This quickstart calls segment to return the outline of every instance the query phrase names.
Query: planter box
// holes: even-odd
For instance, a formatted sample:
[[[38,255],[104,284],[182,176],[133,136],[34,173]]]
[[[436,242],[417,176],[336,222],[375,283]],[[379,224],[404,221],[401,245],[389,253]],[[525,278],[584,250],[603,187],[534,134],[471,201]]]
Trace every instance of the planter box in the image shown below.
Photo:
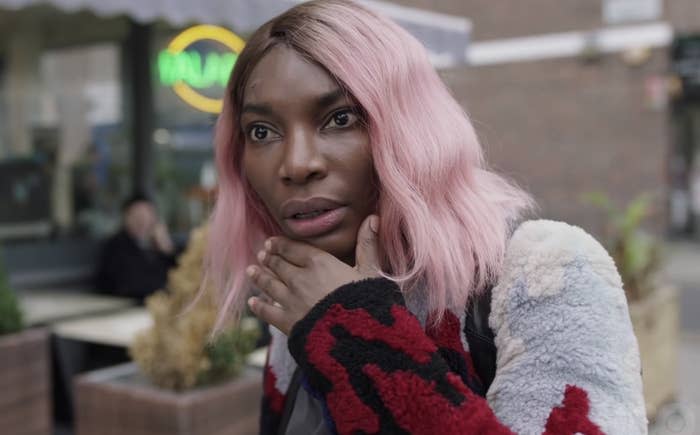
[[[179,393],[157,388],[149,383],[140,373],[134,362],[92,372],[78,377],[74,382],[76,435],[87,435],[251,435],[259,433],[258,417],[262,392],[262,370],[248,368],[237,378],[229,382]]]
[[[52,433],[50,362],[50,349],[47,330],[41,329],[30,329],[19,333],[0,336],[0,429],[3,434],[14,435],[48,435]]]
[[[634,330],[638,340],[641,356],[643,385],[647,414],[650,420],[654,418],[662,405],[673,400],[676,394],[678,382],[679,310],[678,293],[676,287],[668,286],[659,288],[643,300],[630,303],[629,307]]]

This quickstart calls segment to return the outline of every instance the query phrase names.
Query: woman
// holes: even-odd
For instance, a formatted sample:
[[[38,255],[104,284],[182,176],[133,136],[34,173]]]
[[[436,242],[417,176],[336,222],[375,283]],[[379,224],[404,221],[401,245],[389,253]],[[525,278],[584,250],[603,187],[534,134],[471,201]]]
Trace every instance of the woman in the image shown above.
[[[477,138],[467,116],[440,80],[421,45],[397,25],[350,1],[331,0],[306,2],[265,24],[250,38],[233,71],[215,136],[220,189],[212,221],[209,275],[224,292],[219,325],[242,311],[251,286],[260,292],[247,303],[254,314],[274,326],[265,377],[261,432],[267,434],[377,433],[448,434],[602,434],[646,433],[638,351],[619,277],[609,256],[599,244],[577,227],[550,221],[515,222],[532,203],[525,193],[487,169]]]

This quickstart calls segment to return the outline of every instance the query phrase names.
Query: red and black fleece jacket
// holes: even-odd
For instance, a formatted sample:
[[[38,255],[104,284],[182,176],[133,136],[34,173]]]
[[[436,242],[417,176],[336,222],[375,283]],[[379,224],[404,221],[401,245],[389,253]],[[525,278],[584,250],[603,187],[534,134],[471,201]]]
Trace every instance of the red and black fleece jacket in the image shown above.
[[[292,374],[298,365],[308,386],[321,398],[326,407],[330,430],[342,434],[607,434],[638,434],[647,432],[641,385],[639,356],[620,279],[610,257],[597,242],[581,229],[554,221],[533,221],[523,224],[511,238],[499,281],[492,291],[489,327],[494,331],[497,358],[494,382],[484,384],[477,374],[465,335],[465,313],[448,312],[436,326],[424,328],[416,315],[407,308],[397,284],[381,277],[346,284],[325,297],[294,327],[288,339],[278,331],[273,336],[265,372],[261,433],[276,434]]]

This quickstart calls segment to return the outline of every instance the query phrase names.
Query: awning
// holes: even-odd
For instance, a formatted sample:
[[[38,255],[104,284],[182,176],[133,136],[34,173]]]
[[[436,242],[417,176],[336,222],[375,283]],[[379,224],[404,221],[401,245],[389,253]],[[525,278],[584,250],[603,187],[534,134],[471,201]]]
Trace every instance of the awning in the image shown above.
[[[50,4],[68,12],[76,12],[82,10],[89,10],[100,16],[127,15],[139,22],[149,22],[161,19],[177,26],[183,26],[193,23],[203,23],[224,25],[243,35],[252,31],[264,22],[303,0],[107,0],[0,0],[0,8],[15,10],[39,4]],[[364,4],[381,12],[397,21],[421,41],[427,47],[436,66],[447,67],[465,63],[465,53],[470,40],[471,22],[467,18],[437,13],[430,11],[397,5],[386,1],[368,0],[359,0]]]

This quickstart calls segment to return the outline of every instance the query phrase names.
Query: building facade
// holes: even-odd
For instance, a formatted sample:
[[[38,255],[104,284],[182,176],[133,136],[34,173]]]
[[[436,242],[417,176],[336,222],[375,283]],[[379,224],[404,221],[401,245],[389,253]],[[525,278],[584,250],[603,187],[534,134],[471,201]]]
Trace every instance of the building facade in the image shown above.
[[[688,114],[688,108],[698,104],[678,97],[671,62],[671,47],[675,38],[700,32],[700,3],[690,0],[648,1],[607,1],[545,0],[493,2],[486,0],[413,1],[399,3],[469,17],[473,23],[470,51],[480,54],[471,65],[445,70],[443,74],[454,93],[473,119],[492,165],[512,177],[533,193],[541,207],[540,214],[545,217],[566,220],[601,234],[604,226],[603,214],[581,199],[589,192],[603,191],[621,205],[644,193],[653,197],[654,229],[661,234],[667,231],[682,234],[699,229],[691,223],[700,198],[690,187],[699,173],[692,173],[693,153],[679,151],[685,148],[700,149],[700,118]],[[679,111],[687,120],[679,122]],[[697,133],[689,137],[688,129]]]
[[[604,220],[601,212],[581,199],[589,192],[604,191],[616,202],[624,203],[646,192],[653,198],[653,227],[657,232],[696,233],[700,206],[700,159],[696,159],[700,130],[695,100],[683,97],[673,70],[671,51],[678,37],[700,33],[700,5],[695,0],[607,0],[583,2],[572,0],[532,0],[527,2],[476,0],[394,0],[390,5],[408,8],[414,24],[436,19],[451,28],[470,22],[469,42],[463,58],[436,63],[450,88],[472,118],[492,166],[531,191],[540,204],[539,216],[569,221],[601,234]],[[31,157],[45,177],[35,188],[51,191],[48,208],[35,205],[34,213],[49,225],[21,227],[26,234],[79,234],[100,237],[114,227],[118,218],[118,205],[131,191],[145,187],[158,192],[160,204],[173,228],[184,233],[203,219],[207,210],[196,201],[200,185],[210,183],[211,131],[215,117],[186,105],[158,76],[158,55],[180,31],[197,22],[174,24],[159,20],[142,25],[127,15],[97,15],[89,11],[65,11],[51,6],[34,6],[18,10],[0,9],[0,161]],[[208,91],[212,96],[224,89],[221,85]],[[149,76],[147,84],[134,78]]]

